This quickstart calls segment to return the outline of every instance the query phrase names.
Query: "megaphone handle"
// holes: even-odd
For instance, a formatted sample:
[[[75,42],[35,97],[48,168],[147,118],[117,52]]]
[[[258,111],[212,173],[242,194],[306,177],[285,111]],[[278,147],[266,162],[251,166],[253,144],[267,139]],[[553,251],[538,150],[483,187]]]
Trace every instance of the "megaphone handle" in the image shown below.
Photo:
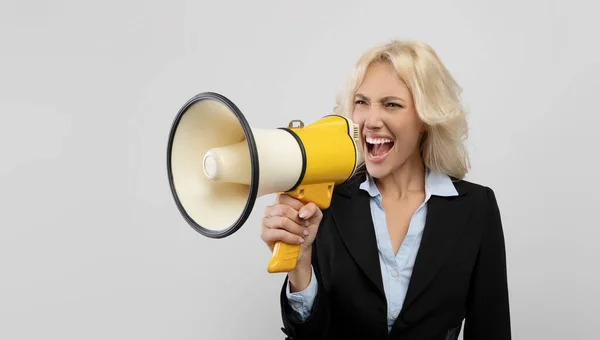
[[[299,254],[300,249],[300,245],[296,244],[295,245],[282,242],[283,241],[279,241],[275,243],[272,257],[267,267],[267,271],[270,273],[289,272],[295,268]]]
[[[299,200],[304,203],[313,202],[321,209],[327,209],[330,204],[333,192],[334,182],[329,183],[321,183],[299,186],[293,191],[286,192],[286,194]],[[267,267],[268,273],[290,272],[296,267],[300,249],[300,244],[289,244],[279,241],[274,246],[272,257]]]

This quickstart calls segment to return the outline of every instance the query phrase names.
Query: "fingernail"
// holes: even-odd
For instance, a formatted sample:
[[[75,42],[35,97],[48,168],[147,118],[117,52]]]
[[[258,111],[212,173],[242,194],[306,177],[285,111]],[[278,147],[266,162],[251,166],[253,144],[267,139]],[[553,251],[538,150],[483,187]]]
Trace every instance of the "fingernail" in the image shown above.
[[[304,241],[304,239],[300,237],[299,240],[300,243],[303,243]]]
[[[303,234],[305,235],[303,236],[308,236],[309,235],[309,231],[308,230],[304,230]]]
[[[305,221],[304,225],[307,227],[309,226],[310,222],[309,221]]]
[[[299,216],[301,218],[302,218],[306,217],[307,213],[304,209],[303,211],[300,211]]]

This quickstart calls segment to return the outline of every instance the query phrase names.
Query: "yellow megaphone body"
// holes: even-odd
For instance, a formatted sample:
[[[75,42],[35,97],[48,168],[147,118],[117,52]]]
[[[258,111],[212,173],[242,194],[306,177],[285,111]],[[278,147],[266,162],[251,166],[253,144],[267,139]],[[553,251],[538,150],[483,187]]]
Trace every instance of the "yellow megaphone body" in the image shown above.
[[[361,159],[358,146],[359,140],[359,128],[350,119],[337,115],[328,115],[306,127],[301,121],[292,121],[288,126],[274,129],[252,129],[239,109],[228,98],[213,92],[204,92],[193,97],[179,111],[172,126],[169,138],[167,155],[168,177],[172,193],[178,209],[190,226],[202,235],[212,238],[222,238],[233,234],[245,223],[253,208],[257,197],[274,193],[285,193],[305,203],[314,202],[320,209],[327,209],[331,201],[334,186],[344,182],[353,175]],[[295,268],[300,246],[277,242],[267,269],[269,273],[288,272]]]

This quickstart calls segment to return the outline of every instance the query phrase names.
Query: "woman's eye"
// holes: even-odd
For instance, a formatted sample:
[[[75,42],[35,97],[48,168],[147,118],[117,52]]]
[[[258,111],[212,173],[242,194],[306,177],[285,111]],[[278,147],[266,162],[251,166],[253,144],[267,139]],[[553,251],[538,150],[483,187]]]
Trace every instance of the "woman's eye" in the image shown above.
[[[395,103],[389,103],[385,106],[395,108],[402,108],[403,106],[399,104]]]
[[[354,103],[357,105],[361,105],[366,104],[365,101],[361,100],[358,100]]]

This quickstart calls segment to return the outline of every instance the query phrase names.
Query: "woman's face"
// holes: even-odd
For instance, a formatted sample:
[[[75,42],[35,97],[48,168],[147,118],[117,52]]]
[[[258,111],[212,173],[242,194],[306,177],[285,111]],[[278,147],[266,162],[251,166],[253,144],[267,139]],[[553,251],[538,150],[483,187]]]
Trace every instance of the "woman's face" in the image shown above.
[[[388,63],[374,63],[368,68],[363,81],[355,94],[355,106],[353,114],[353,121],[360,125],[362,150],[368,172],[375,178],[381,178],[389,175],[410,160],[420,161],[419,144],[422,131],[424,126],[417,115],[410,90],[396,77],[392,66]]]

